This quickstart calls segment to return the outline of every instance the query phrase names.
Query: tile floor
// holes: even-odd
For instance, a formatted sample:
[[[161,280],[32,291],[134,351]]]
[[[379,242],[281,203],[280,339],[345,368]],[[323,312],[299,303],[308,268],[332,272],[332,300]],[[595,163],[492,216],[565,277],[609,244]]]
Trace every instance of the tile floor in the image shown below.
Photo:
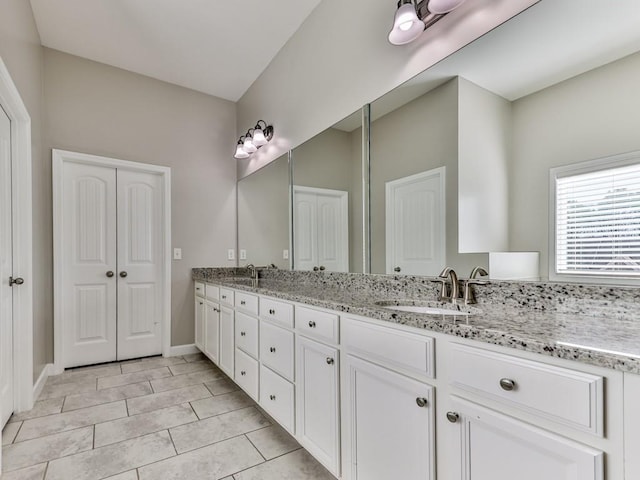
[[[287,433],[273,422],[255,403],[202,354],[167,358],[157,357],[69,370],[58,376],[50,377],[33,409],[13,416],[2,432],[3,458],[2,480],[179,480],[219,479],[232,480],[331,480],[335,479]]]

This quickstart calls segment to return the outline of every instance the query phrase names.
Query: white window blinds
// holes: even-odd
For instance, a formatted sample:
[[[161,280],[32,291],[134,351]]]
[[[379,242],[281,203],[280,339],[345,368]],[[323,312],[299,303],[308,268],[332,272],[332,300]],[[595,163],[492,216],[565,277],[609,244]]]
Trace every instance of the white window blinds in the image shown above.
[[[556,273],[563,274],[622,276],[640,277],[640,164],[633,164],[579,174],[556,177]]]

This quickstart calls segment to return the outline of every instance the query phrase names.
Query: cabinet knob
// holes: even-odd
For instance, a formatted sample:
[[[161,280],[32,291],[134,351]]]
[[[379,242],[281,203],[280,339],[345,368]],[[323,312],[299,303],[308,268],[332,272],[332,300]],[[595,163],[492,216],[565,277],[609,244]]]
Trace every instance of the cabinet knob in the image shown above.
[[[121,275],[119,276],[123,278],[127,277],[128,273],[125,271],[121,271],[119,275]]]
[[[316,326],[316,322],[314,321],[309,321],[308,324],[310,328],[315,328]]]
[[[240,331],[240,335],[244,337],[245,335],[246,337],[246,332],[242,331],[241,333]]]
[[[242,371],[239,373],[243,376],[245,376],[246,375],[246,371]]]
[[[274,395],[270,395],[270,400],[274,401],[276,400],[276,396]]]
[[[14,279],[13,277],[9,277],[9,286],[12,287],[14,286],[12,285],[17,285],[19,286],[24,284],[24,279],[20,277],[18,277]]]
[[[199,302],[200,305],[203,305],[203,302]]]
[[[516,387],[516,383],[514,380],[506,378],[502,378],[499,383],[501,388],[506,391],[513,391]]]
[[[112,278],[114,276],[114,272],[112,271],[108,271],[107,270],[106,275],[108,278]],[[197,288],[197,290],[200,290],[200,288]]]
[[[334,359],[330,357],[327,357],[326,359],[326,363],[329,365],[333,365],[334,363]]]
[[[275,315],[275,311],[274,309],[270,309],[269,312],[270,315]]]
[[[270,351],[271,353],[275,353],[276,352],[276,348],[274,347],[270,347]]]
[[[223,296],[220,298],[225,299],[228,297],[226,295],[221,295]]]
[[[394,268],[395,273],[396,272],[401,272],[401,267],[397,266]]]
[[[421,408],[426,407],[428,403],[427,399],[423,397],[420,397],[416,398],[416,404]]]
[[[459,419],[459,414],[455,412],[448,412],[447,411],[446,416],[449,422],[453,423],[457,423]]]
[[[240,304],[244,306],[245,304],[246,306],[246,303],[243,299],[242,301],[241,299]]]

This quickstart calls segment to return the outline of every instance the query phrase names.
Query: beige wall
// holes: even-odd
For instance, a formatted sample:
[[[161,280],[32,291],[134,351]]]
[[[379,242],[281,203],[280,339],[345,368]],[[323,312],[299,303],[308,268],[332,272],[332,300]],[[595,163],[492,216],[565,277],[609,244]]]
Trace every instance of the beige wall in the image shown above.
[[[281,155],[284,151],[301,144],[358,109],[396,87],[514,15],[537,2],[537,0],[476,0],[466,3],[443,21],[433,26],[415,42],[404,46],[392,46],[387,39],[396,6],[394,1],[345,0],[323,0],[238,102],[237,136],[244,132],[260,118],[273,123],[276,136],[272,146],[263,148],[249,159],[239,162],[239,177],[247,174]]]
[[[257,266],[263,266],[273,263],[281,269],[289,269],[289,259],[283,259],[283,250],[289,250],[289,172],[288,155],[284,155],[275,161],[269,164],[238,182],[238,249],[244,249],[248,252],[246,260],[239,260],[240,265],[251,263]]]
[[[46,156],[50,155],[50,147],[172,167],[172,244],[183,249],[183,260],[172,263],[172,345],[190,344],[194,338],[191,268],[195,266],[234,266],[235,262],[227,261],[227,249],[235,247],[235,193],[236,165],[232,156],[230,140],[235,137],[235,107],[233,103],[166,83],[46,48],[44,58]],[[35,233],[51,242],[51,223],[48,219]],[[41,267],[50,277],[51,261]],[[47,167],[45,184],[50,183],[50,174]]]
[[[42,130],[43,100],[43,76],[42,49],[29,2],[24,0],[3,0],[0,10],[0,56],[4,62],[25,104],[31,118],[32,134],[33,212],[33,278],[25,278],[33,283],[34,298],[33,309],[33,346],[34,350],[33,367],[34,380],[39,376],[46,363],[52,361],[52,274],[50,265],[52,261],[51,226],[51,198],[50,163],[47,153],[43,147]]]
[[[638,129],[640,122],[640,52],[513,102],[513,144],[514,152],[510,169],[510,250],[541,251],[541,277],[548,276],[548,256],[549,168],[636,150],[640,150],[640,135]]]

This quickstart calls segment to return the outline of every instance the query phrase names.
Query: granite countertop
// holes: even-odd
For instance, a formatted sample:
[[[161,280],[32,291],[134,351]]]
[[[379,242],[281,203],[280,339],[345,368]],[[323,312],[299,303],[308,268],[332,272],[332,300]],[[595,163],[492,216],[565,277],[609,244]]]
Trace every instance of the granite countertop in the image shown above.
[[[580,362],[601,367],[640,374],[640,322],[633,318],[608,317],[605,312],[595,316],[567,313],[531,311],[524,309],[505,308],[500,305],[475,307],[474,313],[470,315],[438,315],[395,311],[375,305],[381,301],[398,301],[421,304],[420,299],[407,299],[391,292],[386,298],[378,292],[374,295],[358,289],[313,286],[304,284],[261,279],[256,287],[246,278],[220,277],[210,281],[216,284],[281,299],[363,316],[389,322],[536,353]],[[207,281],[194,273],[194,279]]]

